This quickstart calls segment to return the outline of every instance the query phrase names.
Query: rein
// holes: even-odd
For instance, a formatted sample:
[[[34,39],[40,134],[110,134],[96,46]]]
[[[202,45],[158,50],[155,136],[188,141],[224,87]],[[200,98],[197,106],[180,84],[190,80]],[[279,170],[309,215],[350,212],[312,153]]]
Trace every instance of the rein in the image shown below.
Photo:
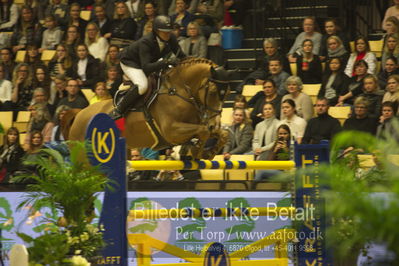
[[[190,87],[186,84],[184,84],[184,89],[189,96],[189,97],[184,96],[178,93],[175,88],[169,88],[167,93],[158,93],[161,94],[167,94],[171,96],[176,96],[189,103],[196,108],[198,112],[198,116],[200,119],[201,123],[205,123],[209,120],[221,114],[222,112],[222,108],[218,109],[215,109],[207,105],[208,94],[210,85],[210,82],[216,83],[218,82],[222,82],[224,81],[219,81],[208,78],[206,82],[205,82],[198,88],[198,92],[203,89],[205,89],[205,97],[203,103],[199,98],[195,97]],[[207,110],[208,111],[214,114],[208,116]]]

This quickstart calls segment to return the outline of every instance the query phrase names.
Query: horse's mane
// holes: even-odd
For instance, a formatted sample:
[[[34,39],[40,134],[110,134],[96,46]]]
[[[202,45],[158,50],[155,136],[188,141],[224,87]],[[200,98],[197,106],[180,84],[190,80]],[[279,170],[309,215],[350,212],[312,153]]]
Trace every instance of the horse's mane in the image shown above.
[[[191,57],[187,57],[182,60],[173,68],[172,68],[165,73],[168,76],[176,72],[176,71],[180,72],[182,69],[186,69],[188,67],[199,64],[205,64],[214,67],[215,69],[218,65],[214,63],[214,62],[210,60],[205,58]]]

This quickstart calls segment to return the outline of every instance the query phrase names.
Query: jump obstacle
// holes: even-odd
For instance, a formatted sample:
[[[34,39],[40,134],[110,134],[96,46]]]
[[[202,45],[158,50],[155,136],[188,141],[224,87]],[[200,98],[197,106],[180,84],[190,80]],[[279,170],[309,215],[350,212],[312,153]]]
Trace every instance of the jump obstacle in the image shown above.
[[[105,191],[100,223],[105,227],[104,237],[108,244],[104,250],[98,264],[107,265],[127,265],[128,259],[127,255],[128,243],[136,248],[137,260],[137,265],[151,265],[151,254],[153,248],[157,249],[183,259],[189,263],[167,264],[155,264],[158,265],[249,265],[288,265],[288,242],[294,240],[295,229],[281,229],[232,253],[228,254],[221,243],[210,243],[203,249],[201,254],[193,253],[153,238],[145,234],[126,234],[126,216],[131,220],[151,217],[151,219],[170,218],[171,212],[166,211],[162,213],[158,210],[134,210],[128,211],[127,206],[125,140],[119,136],[119,132],[113,121],[108,115],[101,113],[94,117],[87,128],[86,139],[91,142],[92,150],[90,156],[91,164],[96,165],[101,164],[105,172],[118,184],[113,191]],[[321,162],[328,162],[328,145],[323,144],[319,145],[299,145],[295,147],[295,163],[291,161],[141,161],[131,162],[131,166],[137,170],[180,170],[209,169],[270,169],[287,170],[296,168],[303,168],[310,164],[317,165]],[[305,249],[298,249],[296,256],[296,265],[327,265],[329,260],[322,240],[310,236],[316,227],[324,233],[324,222],[320,216],[314,220],[306,221],[300,230],[305,235],[304,239],[299,239],[298,245],[309,247]],[[279,208],[271,210],[265,207],[257,207],[258,216],[293,215],[297,207],[306,207],[317,205],[316,194],[320,193],[318,185],[318,175],[317,171],[312,175],[303,175],[296,178],[297,189],[296,194],[295,208]],[[245,215],[251,212],[251,208],[220,208],[216,209],[206,208],[199,209],[191,208],[185,209],[175,209],[176,217],[227,217],[233,215]],[[275,259],[261,260],[241,260],[247,256],[268,245],[275,245]]]

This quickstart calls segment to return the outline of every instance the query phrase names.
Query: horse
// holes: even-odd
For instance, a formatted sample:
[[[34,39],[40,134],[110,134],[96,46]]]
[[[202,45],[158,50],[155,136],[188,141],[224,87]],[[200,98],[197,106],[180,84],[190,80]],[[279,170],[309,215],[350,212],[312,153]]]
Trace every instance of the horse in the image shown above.
[[[161,78],[162,82],[157,94],[150,104],[138,111],[132,111],[125,115],[125,128],[121,135],[126,138],[127,148],[142,148],[147,147],[157,150],[174,146],[182,145],[183,155],[189,156],[193,159],[211,159],[223,146],[227,135],[218,125],[223,103],[230,90],[229,85],[229,76],[230,72],[218,67],[211,60],[200,58],[186,58],[172,68],[165,71]],[[89,106],[78,113],[75,118],[69,131],[69,139],[83,141],[87,124],[94,115],[101,112],[108,113],[113,109],[113,100],[106,100]],[[206,142],[212,138],[214,146],[205,148]]]

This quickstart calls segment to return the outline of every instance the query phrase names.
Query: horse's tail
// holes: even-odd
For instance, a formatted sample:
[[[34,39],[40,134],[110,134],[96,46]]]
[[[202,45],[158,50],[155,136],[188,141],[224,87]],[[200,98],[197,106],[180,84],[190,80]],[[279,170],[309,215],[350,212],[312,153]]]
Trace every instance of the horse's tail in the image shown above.
[[[62,135],[63,135],[65,140],[67,140],[69,139],[69,135],[70,129],[74,121],[76,116],[82,109],[69,109],[71,110],[67,110],[60,122],[60,126]]]

